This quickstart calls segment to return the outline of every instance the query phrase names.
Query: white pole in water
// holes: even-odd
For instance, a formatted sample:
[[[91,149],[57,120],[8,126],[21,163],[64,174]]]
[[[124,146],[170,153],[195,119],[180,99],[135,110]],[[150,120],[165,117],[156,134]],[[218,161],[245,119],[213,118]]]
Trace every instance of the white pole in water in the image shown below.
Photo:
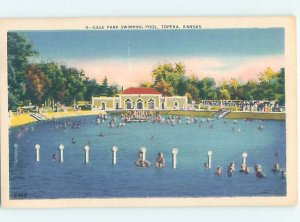
[[[177,163],[177,155],[179,151],[178,148],[173,148],[172,151],[172,158],[173,156],[172,161],[172,165],[173,169],[176,169]]]
[[[63,163],[64,161],[64,152],[63,154],[64,150],[63,152],[64,148],[64,146],[62,143],[59,147],[60,153],[60,162]]]
[[[117,154],[116,156],[118,149],[116,146],[113,146],[112,150],[113,152],[113,165],[116,165],[117,159]]]
[[[39,162],[40,160],[40,145],[38,144],[35,145],[36,153],[36,161]]]
[[[85,148],[85,162],[88,163],[89,163],[89,149],[90,149],[88,145],[86,145]]]
[[[14,146],[14,161],[17,162],[18,162],[18,151],[19,145],[15,143]]]
[[[146,147],[143,147],[139,150],[141,150],[143,157],[142,155],[142,160],[145,161],[146,159]]]
[[[243,164],[246,165],[246,163],[247,153],[245,152],[242,153],[243,160]]]
[[[212,152],[210,149],[208,152],[208,167],[210,170],[211,166],[211,160]]]

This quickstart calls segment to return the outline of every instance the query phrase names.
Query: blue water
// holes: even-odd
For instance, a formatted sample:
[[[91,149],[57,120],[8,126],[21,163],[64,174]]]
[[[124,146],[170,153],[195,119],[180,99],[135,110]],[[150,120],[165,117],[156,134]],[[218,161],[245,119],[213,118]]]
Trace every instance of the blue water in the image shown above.
[[[70,126],[64,129],[54,127],[66,120],[60,120],[56,122],[46,122],[10,129],[10,199],[68,198],[144,197],[212,197],[235,196],[286,196],[286,180],[279,175],[271,171],[276,161],[284,168],[286,164],[286,134],[285,121],[262,121],[255,120],[248,122],[239,119],[235,125],[232,120],[227,120],[226,124],[221,120],[199,124],[185,125],[183,120],[180,125],[173,126],[169,124],[135,123],[128,124],[123,128],[109,128],[108,121],[101,125],[95,125],[95,115],[90,117],[72,118],[72,121],[82,120],[79,129],[74,129]],[[135,166],[138,149],[143,146],[147,147],[147,158],[152,164],[149,168],[140,168]],[[245,150],[248,154],[247,165],[252,168],[252,173],[248,175],[238,172],[242,159],[241,154]],[[160,151],[164,153],[167,168],[157,170],[154,166],[157,155]],[[263,169],[267,176],[264,180],[255,177],[253,166],[258,163],[262,165]],[[64,164],[51,159],[54,153],[59,157],[58,145],[64,144]],[[172,169],[172,159],[171,150],[174,146],[180,150],[177,156],[177,169]],[[226,171],[227,167],[231,161],[235,161],[237,170],[232,177],[228,177]],[[205,169],[204,164],[207,160],[207,152],[210,148],[213,152],[212,159],[212,169]],[[118,148],[117,157],[117,164],[112,167],[112,148],[115,144]],[[84,147],[89,141],[90,147],[90,162],[86,165]],[[34,147],[37,143],[41,145],[40,154],[40,162],[35,161],[35,151]],[[224,172],[220,177],[214,174],[217,165],[223,166]],[[258,127],[263,124],[265,130],[259,131]],[[72,137],[76,138],[76,144],[71,143]],[[19,144],[19,148],[13,148],[15,143]],[[100,132],[104,133],[104,137],[99,136]],[[240,130],[231,131],[233,127]],[[208,127],[213,123],[213,128]],[[24,133],[18,135],[19,131]]]

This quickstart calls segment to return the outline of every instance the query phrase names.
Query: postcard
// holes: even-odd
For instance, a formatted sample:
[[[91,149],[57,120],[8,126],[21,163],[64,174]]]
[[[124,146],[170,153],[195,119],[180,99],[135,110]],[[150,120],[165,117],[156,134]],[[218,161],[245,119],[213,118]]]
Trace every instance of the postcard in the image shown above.
[[[0,19],[1,125],[1,199],[3,207],[20,208],[71,207],[133,207],[206,206],[278,206],[295,205],[297,201],[297,171],[296,28],[296,18],[291,16],[276,17],[208,17],[106,18]]]

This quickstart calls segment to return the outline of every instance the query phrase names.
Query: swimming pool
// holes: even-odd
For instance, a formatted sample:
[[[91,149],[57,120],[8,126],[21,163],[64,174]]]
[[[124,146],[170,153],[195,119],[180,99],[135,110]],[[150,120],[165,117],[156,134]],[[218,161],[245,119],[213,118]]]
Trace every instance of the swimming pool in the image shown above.
[[[21,127],[10,129],[10,199],[74,198],[144,197],[213,197],[236,196],[286,196],[286,180],[281,178],[280,174],[271,172],[276,161],[284,168],[286,164],[286,132],[285,121],[264,121],[254,120],[250,121],[240,120],[235,121],[222,119],[211,121],[199,118],[197,123],[185,124],[184,117],[182,123],[174,125],[163,123],[131,123],[121,128],[109,128],[109,121],[97,125],[95,116],[68,119],[70,122],[80,121],[79,129],[75,129],[70,126],[61,127],[67,119],[63,119],[52,122],[41,122]],[[149,168],[141,168],[134,165],[140,147],[147,147],[146,159],[152,163]],[[242,152],[248,152],[247,165],[251,167],[251,174],[247,175],[237,171],[242,161]],[[163,152],[167,166],[162,169],[155,169],[155,161],[158,152]],[[262,165],[267,177],[262,179],[256,177],[253,168],[258,163]],[[231,178],[227,176],[226,169],[233,160],[236,164],[237,170]],[[177,168],[172,170],[172,156],[171,151],[176,146],[179,150],[177,157]],[[64,162],[60,164],[59,159],[53,160],[53,154],[59,157],[59,144],[64,144]],[[205,169],[204,164],[207,160],[207,151],[212,149],[212,169]],[[117,164],[112,166],[112,148],[115,144],[118,148],[117,157]],[[87,143],[90,148],[90,162],[85,164],[85,152],[84,148]],[[40,144],[40,162],[35,161],[35,144]],[[220,177],[214,174],[217,166],[223,166],[224,172]],[[257,130],[260,125],[264,126],[264,130]],[[18,144],[18,148],[14,148],[14,144]],[[72,137],[77,142],[72,143]],[[99,136],[102,131],[103,137]]]

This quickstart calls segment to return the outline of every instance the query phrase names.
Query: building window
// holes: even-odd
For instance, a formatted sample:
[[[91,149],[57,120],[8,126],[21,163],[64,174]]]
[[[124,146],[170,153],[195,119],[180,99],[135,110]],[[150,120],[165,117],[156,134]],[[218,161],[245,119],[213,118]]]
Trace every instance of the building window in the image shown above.
[[[177,101],[175,101],[174,104],[174,109],[178,109],[178,105],[179,106]]]
[[[101,109],[104,110],[106,109],[106,105],[103,101],[101,104]]]
[[[136,103],[137,103],[137,109],[143,109],[143,100],[142,99],[138,99]]]
[[[154,109],[154,99],[151,98],[148,102],[148,105],[149,109]]]
[[[131,109],[132,107],[132,101],[129,99],[128,98],[125,102],[126,106],[126,109]]]

